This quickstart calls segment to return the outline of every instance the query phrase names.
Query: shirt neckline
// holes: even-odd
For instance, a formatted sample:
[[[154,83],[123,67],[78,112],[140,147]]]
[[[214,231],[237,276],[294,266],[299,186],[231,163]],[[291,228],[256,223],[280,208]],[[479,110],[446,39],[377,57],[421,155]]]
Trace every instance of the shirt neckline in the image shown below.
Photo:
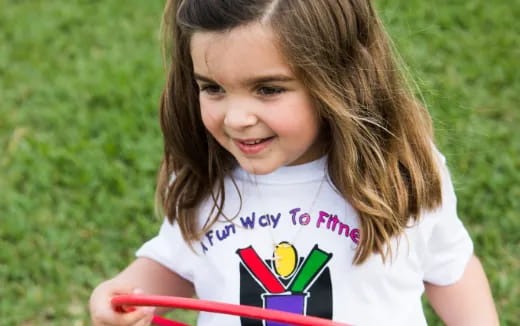
[[[283,166],[268,174],[258,175],[253,174],[246,171],[239,166],[233,171],[233,176],[234,178],[254,183],[271,184],[289,184],[309,182],[322,180],[326,173],[327,163],[327,157],[324,156],[316,160],[306,163],[293,166]]]

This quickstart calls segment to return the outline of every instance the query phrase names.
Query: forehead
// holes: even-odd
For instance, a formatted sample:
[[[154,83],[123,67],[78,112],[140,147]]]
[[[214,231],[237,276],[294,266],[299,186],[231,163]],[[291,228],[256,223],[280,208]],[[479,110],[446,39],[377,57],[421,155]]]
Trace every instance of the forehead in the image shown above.
[[[276,38],[270,27],[258,23],[254,23],[222,32],[194,32],[190,44],[190,49],[195,73],[212,79],[221,82],[233,83],[253,75],[278,74],[291,75],[291,71],[288,63],[277,47]]]

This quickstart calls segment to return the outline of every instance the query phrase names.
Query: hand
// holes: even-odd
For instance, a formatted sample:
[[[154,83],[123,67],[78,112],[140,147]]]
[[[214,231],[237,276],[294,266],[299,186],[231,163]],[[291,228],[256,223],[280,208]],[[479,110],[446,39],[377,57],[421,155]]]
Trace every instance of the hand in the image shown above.
[[[91,296],[89,306],[93,326],[127,326],[141,326],[150,325],[154,314],[155,307],[122,307],[122,311],[117,311],[111,303],[111,299],[116,295],[129,294],[143,294],[142,290],[114,280],[109,280],[102,283],[95,288]]]

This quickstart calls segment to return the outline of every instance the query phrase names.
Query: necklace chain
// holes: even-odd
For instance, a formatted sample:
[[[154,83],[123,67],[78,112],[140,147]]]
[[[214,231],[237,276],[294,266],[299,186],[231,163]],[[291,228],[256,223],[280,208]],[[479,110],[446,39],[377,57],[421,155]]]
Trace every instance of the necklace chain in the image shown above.
[[[302,210],[301,213],[308,214],[310,215],[312,212],[319,196],[321,192],[322,188],[324,182],[326,177],[324,175],[320,182],[320,183],[312,201],[307,211]],[[302,223],[298,223],[299,226],[297,228],[295,233],[294,233],[289,241],[284,241],[291,245],[294,245],[294,243],[298,237],[303,227]],[[271,239],[273,244],[273,248],[276,248],[277,246],[280,242],[276,242],[273,235],[269,229],[271,237]]]
[[[276,241],[272,230],[268,229],[273,248],[274,251],[280,243],[284,242],[293,245],[296,240],[300,234],[303,224],[299,223],[297,229],[289,241]],[[326,178],[326,174],[324,174],[321,180],[317,190],[307,211],[302,210],[299,212],[307,214],[311,214],[312,211],[322,190],[322,188]],[[258,191],[261,203],[265,201],[265,197],[264,199],[261,191]],[[272,206],[267,206],[270,207]]]

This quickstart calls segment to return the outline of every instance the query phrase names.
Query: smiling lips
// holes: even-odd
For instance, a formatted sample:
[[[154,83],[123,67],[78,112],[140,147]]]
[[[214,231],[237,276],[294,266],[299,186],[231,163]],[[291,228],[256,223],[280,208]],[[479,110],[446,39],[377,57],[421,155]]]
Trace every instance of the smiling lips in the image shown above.
[[[272,137],[265,138],[259,139],[248,139],[242,140],[234,139],[234,142],[237,146],[244,154],[249,155],[257,154],[258,153],[267,147],[272,141],[275,137],[274,136]]]

